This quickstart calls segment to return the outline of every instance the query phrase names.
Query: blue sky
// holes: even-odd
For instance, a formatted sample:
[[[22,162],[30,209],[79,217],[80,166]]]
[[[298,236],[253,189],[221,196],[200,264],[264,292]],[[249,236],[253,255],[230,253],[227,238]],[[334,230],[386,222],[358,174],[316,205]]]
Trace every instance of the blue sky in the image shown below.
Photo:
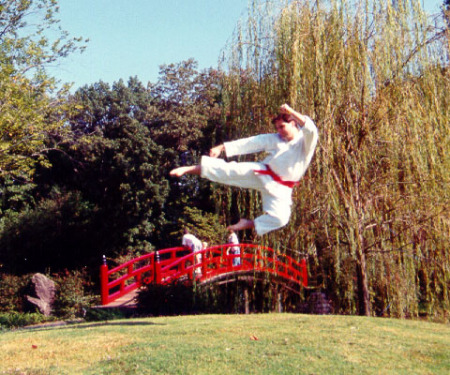
[[[239,19],[245,18],[248,0],[59,0],[61,27],[69,32],[71,36],[81,36],[90,40],[84,53],[71,55],[50,69],[50,74],[63,82],[74,82],[74,89],[87,84],[95,83],[100,80],[110,83],[117,81],[121,78],[127,81],[130,76],[137,76],[142,83],[157,82],[160,65],[180,62],[192,58],[198,61],[200,69],[217,66],[221,51],[231,37]],[[421,0],[427,12],[436,12],[444,0]]]
[[[81,36],[90,40],[84,53],[72,55],[58,63],[49,73],[64,82],[74,82],[74,88],[101,80],[111,83],[122,78],[126,81],[131,76],[136,76],[144,83],[157,81],[160,65],[180,62],[192,58],[198,61],[200,69],[217,66],[220,53],[232,34],[239,19],[245,16],[248,0],[59,0],[61,27],[69,32],[71,36]]]

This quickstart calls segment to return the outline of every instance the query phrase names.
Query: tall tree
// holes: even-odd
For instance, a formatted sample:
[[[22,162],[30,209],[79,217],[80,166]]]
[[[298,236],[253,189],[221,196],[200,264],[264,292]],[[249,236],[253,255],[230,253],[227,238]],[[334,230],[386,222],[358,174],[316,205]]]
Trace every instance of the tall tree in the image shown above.
[[[162,148],[153,141],[147,127],[140,121],[148,109],[149,101],[148,92],[136,78],[131,78],[126,86],[121,80],[114,84],[111,89],[105,84],[101,83],[82,88],[75,94],[74,99],[80,109],[77,114],[71,117],[72,128],[81,136],[71,149],[74,159],[86,164],[86,168],[77,166],[77,173],[83,175],[83,179],[76,178],[85,197],[101,209],[101,227],[106,233],[111,230],[119,236],[123,236],[123,241],[118,240],[118,244],[145,249],[154,238],[158,237],[157,233],[164,221],[163,207],[168,193],[168,183],[165,177],[173,157],[171,150]]]
[[[230,75],[223,84],[226,107],[235,130],[247,134],[271,130],[264,114],[286,101],[318,122],[319,143],[313,163],[295,196],[295,208],[288,227],[261,240],[287,251],[298,250],[310,257],[311,271],[318,284],[331,294],[337,312],[402,316],[418,315],[420,311],[443,316],[450,307],[448,235],[448,185],[450,159],[445,151],[449,144],[448,62],[449,58],[448,41],[442,31],[429,25],[426,16],[414,2],[399,0],[394,8],[391,1],[362,0],[351,6],[345,1],[332,1],[329,7],[319,2],[290,2],[281,10],[277,2],[252,2],[247,26],[238,30],[229,57]],[[257,198],[240,195],[238,202],[241,211],[254,209]]]
[[[197,163],[202,154],[206,154],[216,142],[220,142],[221,135],[221,101],[220,74],[215,70],[198,71],[196,61],[192,59],[178,63],[161,66],[159,78],[157,82],[149,87],[152,105],[149,109],[145,123],[148,127],[152,138],[155,142],[167,149],[172,149],[178,157],[173,160],[172,167],[182,164]],[[166,210],[168,222],[164,232],[177,234],[168,238],[169,243],[178,243],[179,220],[181,215],[188,221],[189,217],[183,214],[186,206],[194,207],[201,212],[215,213],[214,197],[211,193],[211,185],[204,181],[187,177],[180,182],[175,179],[170,180],[170,193]]]
[[[184,152],[190,149],[199,149],[204,138],[204,133],[213,122],[218,123],[220,112],[219,101],[218,73],[213,70],[202,72],[197,71],[198,62],[191,59],[177,64],[162,65],[158,82],[150,87],[153,107],[149,113],[148,125],[154,140],[159,144],[176,150],[180,152]]]
[[[58,110],[58,100],[47,95],[55,89],[55,80],[46,74],[45,66],[79,49],[80,38],[69,39],[68,33],[59,28],[57,18],[58,6],[56,0],[7,0],[0,3],[0,179],[13,178],[26,181],[32,174],[36,162],[46,162],[43,151],[46,147],[43,143],[48,132],[64,129],[62,121],[48,121],[49,116]]]

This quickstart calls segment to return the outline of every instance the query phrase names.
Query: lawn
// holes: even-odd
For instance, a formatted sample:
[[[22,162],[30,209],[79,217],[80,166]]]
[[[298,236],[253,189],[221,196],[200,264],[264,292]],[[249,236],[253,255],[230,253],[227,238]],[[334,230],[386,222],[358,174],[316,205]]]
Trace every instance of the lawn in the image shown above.
[[[0,334],[0,374],[48,375],[55,374],[267,374],[450,374],[450,329],[448,325],[427,322],[347,316],[324,316],[289,314],[256,314],[252,315],[207,315],[132,319],[95,323],[85,323],[60,327],[30,329],[4,332]]]

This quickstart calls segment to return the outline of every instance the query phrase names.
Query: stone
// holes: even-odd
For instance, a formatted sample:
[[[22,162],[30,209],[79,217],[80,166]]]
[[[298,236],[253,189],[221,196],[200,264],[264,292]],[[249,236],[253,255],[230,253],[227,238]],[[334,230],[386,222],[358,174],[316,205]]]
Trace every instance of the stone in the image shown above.
[[[35,293],[35,297],[26,295],[27,300],[38,307],[41,313],[47,316],[51,315],[52,309],[52,305],[54,301],[56,292],[56,286],[54,282],[43,274],[38,273],[32,276],[32,283]]]

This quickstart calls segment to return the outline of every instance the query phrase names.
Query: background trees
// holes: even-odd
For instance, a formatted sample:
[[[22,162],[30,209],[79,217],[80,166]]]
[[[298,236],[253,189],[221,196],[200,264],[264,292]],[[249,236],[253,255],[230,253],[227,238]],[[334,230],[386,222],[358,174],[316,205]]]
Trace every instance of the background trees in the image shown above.
[[[126,85],[122,80],[110,86],[101,82],[81,88],[69,98],[61,111],[66,129],[65,133],[48,133],[45,144],[58,146],[46,148],[45,156],[48,164],[38,166],[33,174],[33,182],[25,198],[30,202],[4,216],[0,256],[7,272],[24,273],[47,269],[56,270],[89,266],[95,275],[103,253],[110,259],[135,256],[154,247],[165,247],[179,244],[183,225],[200,226],[206,240],[218,239],[217,224],[212,221],[213,211],[204,221],[203,210],[211,211],[213,207],[210,202],[207,184],[191,179],[181,181],[167,181],[168,171],[177,164],[180,154],[182,163],[195,158],[201,151],[211,147],[203,132],[213,132],[218,111],[215,106],[214,72],[197,73],[195,61],[187,61],[161,70],[160,82],[147,88],[136,78],[131,78]],[[188,147],[198,151],[190,154]],[[189,212],[185,206],[196,207]]]

